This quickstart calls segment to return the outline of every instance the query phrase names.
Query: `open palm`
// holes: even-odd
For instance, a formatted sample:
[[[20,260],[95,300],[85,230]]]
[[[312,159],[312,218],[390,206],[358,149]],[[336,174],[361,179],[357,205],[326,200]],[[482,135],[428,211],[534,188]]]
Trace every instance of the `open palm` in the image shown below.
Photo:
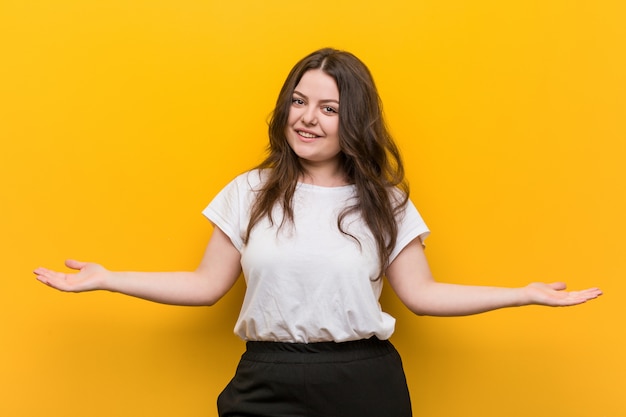
[[[80,292],[101,289],[101,284],[104,280],[105,275],[109,272],[99,264],[82,262],[74,260],[68,260],[64,262],[67,267],[77,271],[76,273],[68,273],[53,271],[42,267],[38,268],[33,271],[38,280],[52,287],[62,291],[73,292]]]
[[[566,291],[566,286],[563,282],[550,283],[552,284],[540,283],[535,283],[529,284],[526,288],[528,294],[533,304],[552,306],[569,306],[583,303],[589,300],[596,298],[603,293],[597,288],[591,288],[579,291]]]

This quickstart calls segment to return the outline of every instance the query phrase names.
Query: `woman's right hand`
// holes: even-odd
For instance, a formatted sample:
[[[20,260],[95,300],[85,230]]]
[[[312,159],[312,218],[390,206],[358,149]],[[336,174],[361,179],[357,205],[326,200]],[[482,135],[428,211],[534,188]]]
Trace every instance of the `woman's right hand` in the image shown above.
[[[38,268],[33,271],[37,279],[47,285],[62,291],[71,292],[80,292],[104,289],[104,282],[109,271],[99,264],[82,262],[74,260],[66,260],[65,265],[69,268],[79,272],[73,273],[67,273],[54,271],[41,267]]]
[[[64,265],[77,272],[71,273],[58,272],[43,268],[37,268],[34,272],[38,280],[58,290],[69,292],[79,292],[97,290],[105,290],[165,304],[192,306],[210,306],[219,300],[235,283],[241,272],[240,253],[225,233],[215,228],[199,267],[192,271],[144,272],[138,271],[110,271],[98,264],[67,260]]]

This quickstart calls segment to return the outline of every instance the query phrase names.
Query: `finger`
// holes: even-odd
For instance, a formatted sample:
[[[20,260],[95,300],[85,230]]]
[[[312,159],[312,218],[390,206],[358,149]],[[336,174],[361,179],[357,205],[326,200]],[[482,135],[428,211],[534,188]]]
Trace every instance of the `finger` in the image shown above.
[[[579,291],[571,292],[566,300],[569,305],[581,304],[598,297],[602,295],[602,291],[596,288],[592,288],[594,289],[590,289]]]
[[[68,259],[65,261],[65,265],[69,268],[76,270],[79,270],[85,267],[88,264],[85,262],[83,262],[72,259]]]
[[[41,282],[47,285],[58,289],[62,289],[61,287],[65,282],[66,274],[54,271],[44,268],[39,267],[34,272],[37,279]]]
[[[567,287],[567,285],[563,282],[554,282],[547,285],[551,287],[551,288],[557,291],[561,291],[566,289]]]
[[[33,271],[36,276],[42,278],[57,278],[59,274],[60,275],[65,275],[63,274],[52,270],[46,269],[48,268],[39,267]]]
[[[599,297],[601,294],[602,296],[602,291],[598,288],[591,288],[585,290],[579,291],[577,295],[580,297],[587,299],[587,300]]]
[[[46,268],[39,267],[33,271],[34,275],[35,273],[36,279],[45,284],[49,285],[46,277],[48,270],[44,269]]]
[[[42,267],[39,267],[34,270],[33,271],[34,274],[39,276],[44,274],[48,271],[47,269]]]

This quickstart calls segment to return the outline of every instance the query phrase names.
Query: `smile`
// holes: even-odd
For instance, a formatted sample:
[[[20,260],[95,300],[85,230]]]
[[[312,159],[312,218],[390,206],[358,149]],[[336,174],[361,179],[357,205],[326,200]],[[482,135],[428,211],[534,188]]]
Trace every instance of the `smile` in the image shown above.
[[[301,131],[297,131],[298,134],[303,137],[308,138],[317,138],[318,136],[307,132]]]

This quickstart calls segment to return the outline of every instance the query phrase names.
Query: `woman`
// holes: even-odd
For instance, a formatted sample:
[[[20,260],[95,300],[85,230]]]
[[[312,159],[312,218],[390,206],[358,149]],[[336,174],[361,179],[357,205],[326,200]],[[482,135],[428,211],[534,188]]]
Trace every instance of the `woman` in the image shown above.
[[[378,92],[367,67],[351,53],[324,48],[302,59],[291,71],[279,95],[269,128],[269,156],[255,169],[237,177],[215,197],[203,212],[216,227],[200,264],[195,271],[153,273],[108,271],[100,265],[69,260],[65,264],[78,273],[68,274],[40,268],[34,271],[39,280],[62,291],[108,290],[163,303],[182,305],[213,305],[233,286],[242,271],[247,283],[246,296],[234,332],[248,342],[235,376],[217,400],[220,416],[378,416],[410,417],[411,405],[400,358],[388,340],[394,329],[394,319],[382,311],[378,302],[384,275],[403,303],[415,314],[445,316],[475,314],[500,308],[533,304],[559,306],[580,304],[602,294],[597,288],[567,293],[563,283],[534,283],[522,288],[481,287],[438,283],[432,277],[424,254],[423,241],[430,232],[410,200],[400,155],[384,123]]]

